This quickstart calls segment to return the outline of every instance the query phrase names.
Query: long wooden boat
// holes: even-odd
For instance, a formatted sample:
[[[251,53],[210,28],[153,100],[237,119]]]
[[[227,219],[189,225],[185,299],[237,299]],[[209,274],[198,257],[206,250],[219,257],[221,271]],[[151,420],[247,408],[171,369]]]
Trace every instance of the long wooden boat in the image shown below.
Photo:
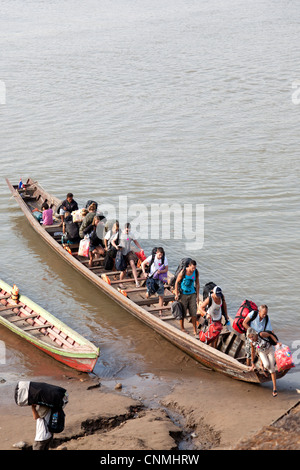
[[[0,280],[0,323],[27,341],[58,361],[74,369],[85,372],[91,372],[95,365],[99,356],[99,348],[83,337],[40,306],[22,294],[14,298],[12,287],[2,280]]]
[[[48,193],[35,181],[29,178],[24,185],[25,189],[19,189],[17,184],[13,185],[6,179],[8,185],[14,197],[33,228],[56,253],[98,288],[136,317],[193,358],[205,366],[233,378],[247,382],[260,383],[272,380],[269,375],[267,376],[257,370],[251,371],[246,365],[244,345],[245,337],[226,328],[220,334],[216,347],[204,344],[194,337],[192,333],[192,325],[188,322],[186,328],[187,332],[182,332],[179,327],[179,321],[174,319],[171,313],[171,305],[174,300],[174,295],[168,284],[165,285],[164,306],[162,311],[158,306],[158,297],[146,298],[146,287],[137,288],[130,269],[127,270],[127,278],[123,280],[121,284],[126,284],[126,289],[119,290],[119,272],[113,271],[105,271],[103,265],[88,267],[88,259],[78,255],[78,245],[68,245],[68,252],[61,244],[60,227],[59,223],[49,226],[42,226],[33,216],[31,211],[35,208],[39,209],[46,200],[55,213],[62,201]],[[277,373],[278,378],[282,377],[287,372]]]

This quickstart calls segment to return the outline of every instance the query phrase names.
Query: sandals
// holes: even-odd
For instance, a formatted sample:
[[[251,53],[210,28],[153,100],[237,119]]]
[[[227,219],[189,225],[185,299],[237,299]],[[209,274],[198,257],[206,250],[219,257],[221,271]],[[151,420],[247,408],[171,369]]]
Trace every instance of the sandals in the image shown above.
[[[272,393],[273,397],[275,397],[279,394],[278,393],[276,389],[275,390],[274,389]]]

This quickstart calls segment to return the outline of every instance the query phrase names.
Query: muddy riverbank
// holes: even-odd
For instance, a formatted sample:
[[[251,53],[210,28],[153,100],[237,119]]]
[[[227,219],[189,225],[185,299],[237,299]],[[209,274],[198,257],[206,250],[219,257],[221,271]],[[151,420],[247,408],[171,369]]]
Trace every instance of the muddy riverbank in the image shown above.
[[[203,380],[193,390],[189,381],[178,383],[168,394],[150,402],[142,396],[138,399],[132,397],[121,383],[116,389],[103,384],[97,377],[76,373],[52,379],[40,377],[31,380],[45,381],[65,387],[69,394],[69,402],[66,408],[66,426],[64,432],[54,437],[53,450],[162,450],[166,451],[175,450],[233,449],[238,448],[246,449],[254,445],[251,440],[259,436],[260,448],[264,448],[264,440],[259,433],[265,426],[269,426],[268,433],[272,436],[270,425],[276,422],[277,441],[280,430],[279,419],[300,400],[296,390],[291,387],[273,399],[269,386],[253,386],[228,379],[224,387],[224,378],[214,372],[213,380],[205,380],[213,372],[203,371]],[[14,401],[14,384],[4,381],[0,384],[2,397],[1,404],[0,450],[19,449],[13,445],[24,441],[26,449],[31,447],[34,438],[35,426],[30,407],[18,407]],[[293,439],[287,443],[293,447],[299,445],[299,421],[294,417]],[[284,424],[282,445],[287,442],[288,425]],[[270,437],[267,446],[272,446]]]

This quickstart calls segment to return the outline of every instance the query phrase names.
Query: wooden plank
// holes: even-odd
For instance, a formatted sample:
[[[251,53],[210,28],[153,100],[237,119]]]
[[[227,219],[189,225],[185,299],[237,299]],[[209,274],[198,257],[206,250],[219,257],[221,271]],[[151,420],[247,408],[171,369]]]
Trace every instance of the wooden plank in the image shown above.
[[[131,293],[142,292],[147,290],[147,287],[135,287],[137,288],[128,289],[124,290],[127,292],[125,293]]]
[[[131,282],[135,283],[135,282],[134,278],[125,278],[127,279],[119,280],[113,280],[112,279],[111,284],[121,284]],[[139,283],[140,282],[145,281],[145,278],[138,278]]]
[[[20,321],[26,321],[28,319],[35,318],[39,316],[41,314],[36,313],[36,314],[29,315],[24,317],[20,317],[20,316],[16,319],[10,320],[11,324],[12,323]]]
[[[37,329],[48,328],[52,327],[52,324],[43,324],[45,325],[32,326],[21,329],[24,331],[29,331]]]
[[[146,310],[150,313],[155,312],[161,310],[170,310],[171,308],[171,306],[164,306],[162,307],[152,308],[148,310]]]
[[[116,275],[116,274],[120,274],[123,272],[121,271],[105,271],[105,274],[109,276]],[[127,274],[132,273],[132,269],[131,268],[127,268],[126,271]],[[138,273],[142,271],[142,269],[140,268],[136,268],[136,270]]]
[[[72,348],[75,350],[77,349],[75,340],[72,337],[68,336],[66,336],[72,340],[70,341],[69,341],[63,337],[53,329],[51,329],[47,336],[49,339],[50,340],[59,347],[62,347],[63,344],[68,347],[68,348]],[[57,341],[49,336],[53,336],[57,339],[62,343],[62,345],[59,345]]]
[[[19,308],[19,309],[23,307],[19,305],[8,305],[10,306],[6,305],[8,306],[2,307],[0,308],[0,312],[10,310],[17,308]]]
[[[236,358],[237,358],[244,344],[244,341],[242,339],[238,338],[240,342],[239,343],[237,347],[233,357]]]
[[[144,299],[139,301],[135,301],[136,304],[140,306],[147,305],[149,305],[160,302],[159,301],[159,297],[154,297],[156,298]],[[164,298],[164,302],[174,301],[175,300],[175,296],[173,295],[169,295],[171,296],[165,296]]]
[[[229,336],[226,343],[226,347],[224,353],[227,354],[228,354],[231,349],[234,342],[236,338],[236,337],[235,333],[231,332]]]

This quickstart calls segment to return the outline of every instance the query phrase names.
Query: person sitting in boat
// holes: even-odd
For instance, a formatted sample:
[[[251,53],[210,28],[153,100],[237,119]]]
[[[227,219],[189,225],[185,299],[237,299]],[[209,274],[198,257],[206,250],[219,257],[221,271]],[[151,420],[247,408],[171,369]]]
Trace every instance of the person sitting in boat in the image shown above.
[[[199,337],[200,341],[213,346],[216,342],[217,338],[222,330],[223,329],[222,318],[223,313],[228,322],[227,307],[224,295],[221,288],[219,286],[215,286],[213,290],[199,307],[198,312],[203,317],[209,322],[209,325],[205,332],[200,330]]]
[[[124,229],[120,234],[119,239],[119,245],[117,245],[113,239],[112,244],[117,250],[121,250],[124,257],[125,257],[126,265],[131,267],[134,278],[136,285],[136,287],[140,287],[140,282],[139,284],[136,266],[138,259],[137,255],[132,251],[131,247],[131,243],[134,242],[137,247],[142,250],[140,245],[136,238],[137,238],[133,232],[131,232],[131,227],[130,223],[126,223]],[[124,279],[126,272],[126,268],[120,273],[120,282]],[[124,285],[120,284],[120,288],[124,288]]]
[[[180,319],[180,326],[182,331],[186,331],[184,328],[184,319],[188,310],[191,317],[194,330],[195,339],[199,339],[197,332],[197,305],[199,302],[199,292],[200,288],[199,275],[198,271],[196,268],[197,264],[195,260],[191,260],[186,268],[182,269],[179,273],[176,280],[175,287],[175,300],[179,300],[182,305],[184,314],[182,319]]]
[[[272,331],[272,326],[268,314],[268,306],[264,304],[259,306],[258,312],[255,310],[251,310],[243,321],[243,325],[246,331],[251,327],[258,333],[265,330]],[[251,343],[246,335],[245,347],[246,361],[247,365],[250,365],[251,353]]]
[[[103,225],[99,216],[95,216],[92,223],[86,230],[85,234],[89,234],[90,238],[89,257],[89,266],[92,267],[94,258],[98,258],[104,255],[105,251],[103,241],[103,237],[104,229]]]
[[[73,220],[72,215],[67,210],[64,215],[62,244],[63,243],[71,243],[69,244],[79,243],[80,239],[79,234],[79,226],[77,222],[73,222]]]
[[[163,248],[159,246],[153,253],[142,262],[141,267],[145,278],[147,278],[146,283],[147,290],[146,297],[148,298],[153,294],[157,293],[159,297],[159,306],[163,308],[164,288],[164,283],[166,283],[168,279],[168,261]],[[149,266],[149,274],[146,273],[146,267]],[[161,316],[162,311],[158,312]]]
[[[84,217],[79,230],[79,235],[81,239],[83,239],[85,235],[84,230],[88,228],[93,222],[93,220],[96,215],[96,213],[97,207],[95,203],[92,203],[88,208],[88,212],[86,216]]]
[[[41,208],[41,210],[37,209],[38,208],[33,209],[32,213],[37,220],[44,225],[53,225],[53,211],[49,206],[47,202],[44,202]]]
[[[74,198],[73,194],[71,192],[67,194],[66,198],[62,203],[59,209],[59,214],[61,218],[62,223],[63,223],[64,217],[66,212],[72,213],[74,211],[78,210],[78,205]]]
[[[273,387],[273,397],[277,397],[276,380],[276,364],[275,359],[274,350],[273,346],[277,345],[281,346],[276,335],[270,331],[262,331],[258,333],[254,328],[250,327],[247,330],[247,337],[251,344],[251,363],[250,370],[255,370],[255,363],[254,363],[256,351],[262,363],[264,374],[266,370],[270,373],[272,381]]]

